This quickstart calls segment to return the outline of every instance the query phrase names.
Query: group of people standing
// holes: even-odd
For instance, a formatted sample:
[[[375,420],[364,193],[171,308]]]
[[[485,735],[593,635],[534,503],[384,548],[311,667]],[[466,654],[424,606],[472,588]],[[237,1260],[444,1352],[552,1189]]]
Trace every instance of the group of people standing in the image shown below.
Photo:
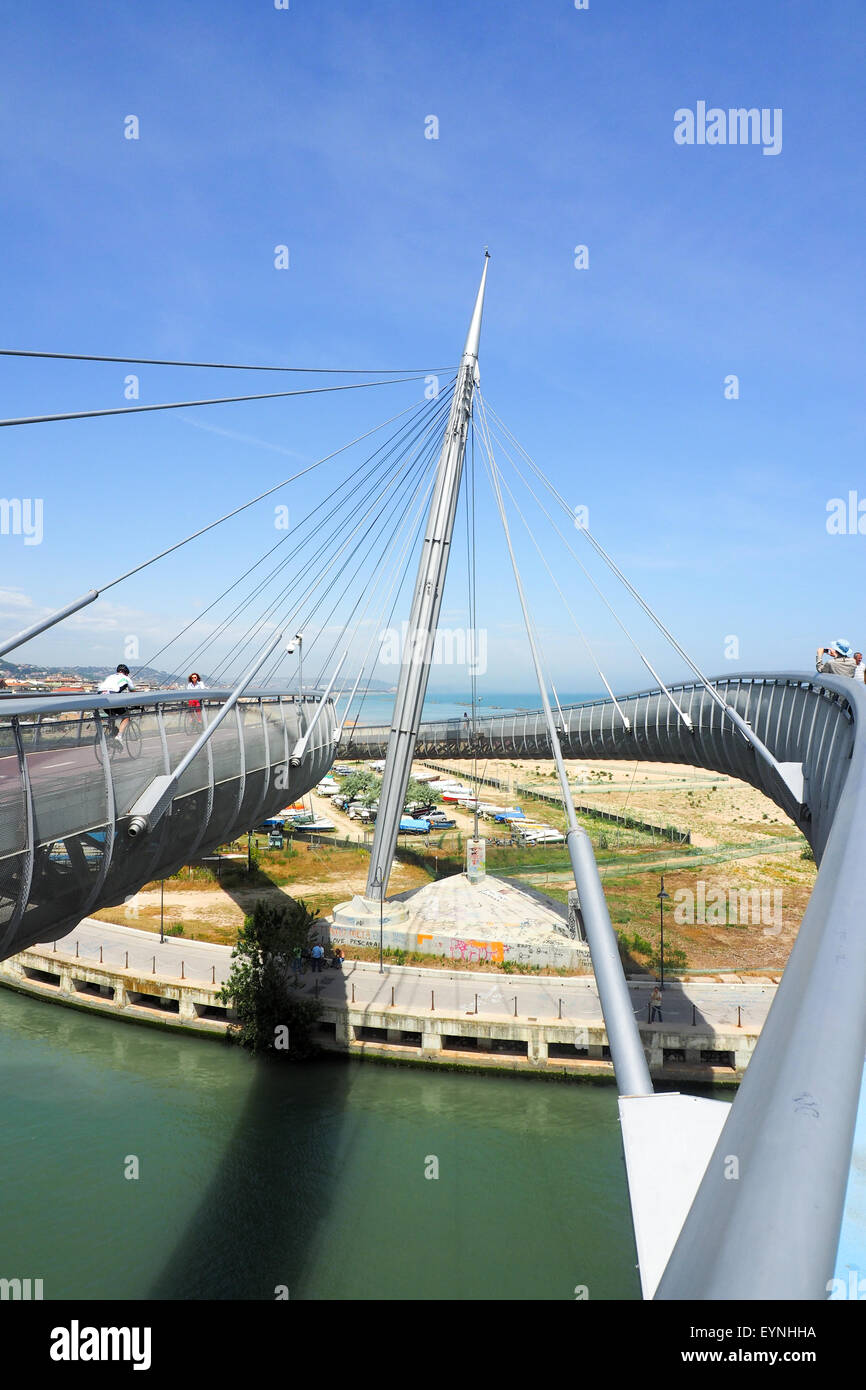
[[[843,639],[838,639],[829,647],[818,647],[816,655],[816,670],[820,673],[834,674],[851,678],[866,683],[866,669],[864,665],[862,652],[852,650],[851,643]]]
[[[299,946],[295,947],[293,954],[293,964],[295,975],[299,977],[305,973],[308,960],[314,973],[320,973],[325,964],[325,952],[323,946],[319,943],[315,943],[309,951],[305,951]],[[342,969],[345,959],[342,949],[337,947],[333,952],[330,962],[331,969]]]

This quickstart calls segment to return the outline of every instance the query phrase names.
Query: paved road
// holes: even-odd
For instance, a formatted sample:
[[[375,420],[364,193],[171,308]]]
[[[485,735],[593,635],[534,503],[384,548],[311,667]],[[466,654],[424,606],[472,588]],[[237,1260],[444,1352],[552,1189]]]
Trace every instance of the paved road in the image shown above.
[[[536,977],[387,966],[381,976],[375,963],[350,961],[342,973],[327,968],[315,976],[309,970],[300,983],[306,993],[313,994],[317,981],[322,999],[334,1003],[351,1002],[353,989],[355,1004],[389,1006],[393,987],[396,1006],[422,1011],[431,1009],[431,991],[436,1011],[461,1014],[475,1013],[476,995],[479,1018],[513,1017],[515,995],[519,1019],[556,1019],[560,1016],[576,1023],[600,1023],[602,1016],[594,980],[581,977]],[[77,942],[80,958],[98,962],[101,946],[103,963],[124,967],[128,953],[129,968],[151,974],[170,979],[180,978],[182,961],[185,979],[223,984],[230,970],[231,948],[182,938],[170,938],[161,946],[156,934],[87,919],[57,945],[59,950],[74,955]],[[691,1025],[693,1005],[695,1023],[721,1029],[741,1026],[754,1030],[762,1025],[777,988],[769,982],[720,984],[696,981],[665,985],[663,1013],[664,1023]],[[629,984],[635,1015],[640,1022],[647,1023],[651,983]]]

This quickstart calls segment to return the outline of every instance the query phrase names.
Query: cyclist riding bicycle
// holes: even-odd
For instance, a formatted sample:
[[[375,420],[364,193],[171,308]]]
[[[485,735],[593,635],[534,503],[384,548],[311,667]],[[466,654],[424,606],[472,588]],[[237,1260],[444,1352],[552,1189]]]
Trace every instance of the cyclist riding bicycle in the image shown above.
[[[119,663],[114,674],[107,677],[98,688],[98,693],[117,694],[135,690],[134,686],[130,679],[128,666]],[[108,721],[110,735],[117,728],[113,738],[122,748],[123,744],[123,736],[129,724],[129,710],[125,708],[116,708],[105,711]],[[115,719],[120,719],[119,725],[115,726]]]
[[[198,723],[202,723],[201,702],[197,700],[189,700],[188,705]],[[188,678],[187,690],[195,690],[201,685],[201,678],[198,672],[192,672]]]

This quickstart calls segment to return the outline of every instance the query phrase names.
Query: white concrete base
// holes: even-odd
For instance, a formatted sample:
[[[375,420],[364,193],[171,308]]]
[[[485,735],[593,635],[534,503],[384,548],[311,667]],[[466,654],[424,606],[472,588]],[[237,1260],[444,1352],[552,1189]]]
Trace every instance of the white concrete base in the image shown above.
[[[401,927],[409,920],[409,910],[405,903],[398,899],[386,900],[380,914],[380,904],[365,898],[361,895],[355,895],[349,902],[336,905],[332,914],[334,925],[346,928],[374,929],[378,933],[381,925],[385,931]]]
[[[523,885],[484,875],[473,882],[464,872],[430,883],[385,902],[382,920],[382,941],[385,948],[406,950],[468,962],[502,963],[508,961],[537,966],[592,969],[588,946],[568,936],[566,907]],[[358,896],[336,907],[322,934],[335,946],[378,946],[380,937],[379,905]]]

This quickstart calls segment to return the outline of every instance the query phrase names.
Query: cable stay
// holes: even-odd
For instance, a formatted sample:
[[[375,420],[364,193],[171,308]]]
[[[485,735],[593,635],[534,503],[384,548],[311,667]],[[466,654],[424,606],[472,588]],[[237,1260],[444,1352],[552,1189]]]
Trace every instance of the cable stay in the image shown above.
[[[411,509],[430,475],[432,459],[421,475],[391,531],[390,538],[386,538],[386,549],[375,563],[367,568],[367,589],[370,575],[378,573],[380,565],[384,563],[397,541]],[[362,570],[373,547],[372,542],[368,552],[359,556],[358,564],[329,612],[320,625],[317,635],[306,650],[311,651],[323,631],[327,629],[341,603],[348,595],[352,585]],[[360,605],[366,590],[362,587],[349,613],[322,664],[316,679],[317,686],[320,682]],[[369,593],[358,624],[362,621],[373,595]],[[309,625],[309,617],[302,620],[305,627]]]
[[[478,396],[480,409],[481,436],[487,457],[487,468],[493,482],[495,468],[495,489],[494,493],[498,506],[500,499],[500,488],[505,482],[494,460],[492,440],[484,410],[484,402],[479,390]],[[553,689],[553,682],[547,674],[549,668],[545,659],[538,630],[527,604],[524,610],[525,623],[531,628],[530,643],[533,655],[538,657],[539,669],[544,673],[544,690]],[[558,698],[554,691],[554,698],[560,718],[560,724],[556,733],[564,732],[565,722]],[[506,538],[511,555],[511,544],[510,529],[506,527]],[[516,575],[520,595],[523,595],[522,584]],[[512,558],[512,563],[516,566],[516,559]]]
[[[285,366],[281,365],[234,363],[156,359],[145,357],[113,356],[7,349],[0,349],[0,356],[104,363],[202,368],[219,370],[262,371],[281,373],[356,375],[393,375],[401,373],[411,373],[426,374],[454,370],[453,367],[416,368],[358,369]]]
[[[533,632],[533,627],[512,542],[499,481],[499,472],[494,457],[481,401],[482,436],[488,456],[488,470],[509,554],[544,712],[552,754],[557,768],[568,825],[566,840],[580,903],[580,913],[586,932],[618,1086],[621,1094],[633,1096],[653,1096],[653,1086],[620,960],[618,947],[588,834],[578,823]]]
[[[698,666],[688,655],[673,635],[619,568],[585,525],[578,528],[615,575],[623,584],[657,628],[691,669],[716,705],[730,720],[762,760],[779,776],[799,804],[804,802],[804,778],[801,764],[779,762],[747,722],[721,695]],[[500,418],[496,415],[499,425],[523,456],[540,481],[544,484],[569,516],[574,514],[565,500]]]
[[[358,563],[344,585],[328,615],[319,623],[317,632],[306,648],[308,653],[313,649],[339,606],[347,597],[355,580],[364,567],[379,538],[374,526],[386,509],[383,505],[370,528],[370,544],[365,551],[359,551]],[[392,536],[397,534],[422,486],[432,464],[429,459],[407,475],[401,486],[406,492],[406,483],[411,483],[416,474],[420,474],[413,489],[404,503],[402,510],[392,531]],[[316,679],[316,686],[320,683],[324,670],[328,668],[335,651],[343,642],[345,633],[365,593],[362,588]],[[299,629],[307,630],[319,609],[331,592],[327,588],[318,598],[312,608],[301,613],[296,611],[295,620]],[[367,574],[376,573],[383,560],[382,554],[373,566],[367,566]],[[317,588],[327,575],[323,575],[316,582]]]
[[[554,529],[615,622],[623,633],[681,721],[690,732],[694,731],[693,723],[689,715],[679,704],[637,641],[584,565],[570,543],[522,473],[503,444],[502,449],[514,468],[516,473]],[[609,684],[601,672],[593,655],[594,663],[612,700],[616,704],[627,730],[631,732],[630,723],[618,703]]]
[[[205,406],[219,404],[323,394],[344,391],[350,391],[394,384],[403,384],[424,379],[418,376],[409,376],[375,381],[352,383],[336,386],[301,389],[290,391],[252,394],[220,398],[118,407],[103,409],[0,419],[0,427],[4,427],[65,421]]]
[[[392,572],[391,580],[375,622],[360,665],[357,679],[339,721],[340,740],[374,643],[378,634],[379,650],[371,666],[366,686],[358,706],[352,727],[352,735],[359,720],[372,678],[372,673],[378,664],[382,646],[386,635],[385,628],[390,625],[408,573],[408,559],[414,551],[419,539],[428,503],[435,481],[435,469],[431,469],[424,492],[422,496],[412,525],[407,534],[403,549]],[[399,583],[385,623],[385,610],[398,578]]]
[[[292,617],[288,620],[291,625],[299,625],[301,608],[323,582],[334,565],[353,543],[358,533],[364,529],[376,506],[400,480],[407,469],[417,465],[417,457],[403,457],[389,482],[384,485],[362,513],[329,560],[308,585],[295,604]],[[292,590],[295,580],[291,580],[277,595],[259,617],[254,627],[228,651],[222,660],[221,670],[225,670],[240,649],[249,644],[266,623],[273,618],[280,605]],[[353,505],[357,508],[357,499],[352,499]]]
[[[139,667],[139,671],[145,667],[151,666],[182,637],[211,611],[271,555],[286,543],[302,525],[334,496],[344,486],[351,482],[356,470],[352,470],[342,482],[314,509],[305,518],[271,546],[209,604],[194,618],[189,621],[154,653]],[[391,441],[388,440],[369,456],[360,467],[366,466]],[[176,675],[183,669],[192,664],[192,658],[187,657],[187,661],[176,667],[172,674]],[[400,433],[411,427],[411,420],[399,430],[391,439],[399,438]],[[416,409],[416,417],[425,412],[426,404]],[[261,495],[263,497],[269,495],[266,493]],[[278,483],[277,488],[283,485]]]
[[[412,442],[411,449],[405,451],[392,481],[399,487],[394,499],[395,504],[399,502],[400,495],[405,493],[414,476],[419,476],[422,483],[425,471],[430,466],[432,450],[438,447],[439,427],[443,421],[444,411],[448,409],[448,404],[444,403],[426,425],[423,438]],[[384,504],[365,528],[363,524],[365,517],[354,527],[355,531],[370,532],[370,543],[367,553],[371,552],[376,543],[376,527],[385,510]],[[329,593],[329,589],[321,594],[311,610],[296,613],[295,621],[302,627],[308,626]],[[358,564],[343,589],[325,623],[329,622],[343,595],[348,591],[355,576],[363,566],[366,556],[364,552],[359,552]],[[326,570],[308,591],[303,602],[320,586],[327,574]],[[358,506],[365,500],[353,496],[350,500],[353,512],[357,512]],[[386,496],[390,483],[374,501],[373,505]],[[277,604],[292,586],[287,586],[273,603]],[[312,650],[318,640],[314,637],[307,650]],[[405,473],[405,477],[400,480],[400,473]],[[405,506],[411,506],[411,497]]]
[[[576,630],[586,649],[600,678],[604,685],[623,723],[626,732],[631,732],[631,722],[625,714],[598,662],[589,640],[578,622],[574,613],[536,537],[505,478],[500,475],[502,484],[506,489],[518,515],[522,521],[538,554],[566,609]],[[514,467],[515,465],[504,446],[503,451]],[[554,690],[554,694],[562,719],[562,711]],[[671,695],[672,701],[680,714],[679,708]],[[560,531],[555,527],[561,538],[565,540]],[[632,642],[636,646],[630,634],[626,634]]]
[[[303,469],[276,484],[215,520],[162,550],[132,568],[56,610],[46,618],[21,631],[0,645],[0,657],[54,626],[65,618],[94,602],[100,595],[220,525],[329,461],[417,408],[416,402]]]
[[[262,563],[295,536],[345,488],[346,496],[321,518],[319,524],[324,525],[339,513],[340,507],[357,501],[357,467],[350,470],[334,488],[278,541],[267,550],[240,576],[146,661],[144,665],[153,665],[155,661],[230,593]],[[231,621],[261,593],[279,572],[289,564],[305,546],[317,538],[312,529],[310,534],[296,545],[295,551],[261,580],[254,587],[206,638],[202,638],[196,646],[174,670],[174,675],[192,666],[200,654],[215,642]],[[371,478],[383,466],[408,432],[410,439],[417,438],[419,430],[427,429],[427,419],[433,412],[426,401],[421,407],[412,406],[413,417],[370,455],[359,467],[363,469],[381,454],[380,463],[370,471]]]
[[[406,530],[403,546],[395,565],[390,567],[390,581],[379,611],[379,622],[373,625],[372,633],[359,666],[358,673],[353,689],[344,709],[342,718],[338,718],[338,725],[342,726],[350,708],[367,663],[372,646],[378,631],[380,647],[383,639],[382,619],[395,583],[401,574],[408,555],[414,547],[423,512],[433,487],[433,473],[430,469],[415,514]],[[376,577],[375,583],[368,591],[367,600],[355,625],[350,641],[351,647],[364,624],[366,617],[380,583],[386,572],[385,567],[399,538],[399,532],[395,532],[388,551]],[[340,692],[338,699],[345,693],[345,687]],[[413,500],[419,495],[417,489]]]
[[[350,509],[350,515],[357,515],[358,509],[372,496],[372,506],[397,479],[412,460],[410,451],[403,448],[400,453],[392,448],[370,472],[370,485],[365,493],[358,495],[357,485],[321,519],[317,526],[300,544],[294,554],[277,566],[272,577],[283,570],[308,544],[319,544],[319,534],[322,527],[339,516],[340,509],[345,506]],[[261,614],[257,623],[258,628],[271,617],[290,592],[296,580],[294,578],[281,589]],[[375,497],[376,476],[389,462],[394,453],[398,462],[392,467],[391,482]],[[424,423],[425,432],[434,428],[441,412],[441,406],[431,420]],[[224,667],[235,653],[239,643],[235,644],[222,660]],[[265,586],[259,585],[250,599],[259,595]],[[353,481],[351,476],[346,480],[346,486],[351,488]],[[411,448],[417,448],[418,435],[411,443]],[[305,522],[318,511],[318,506],[309,515]],[[339,530],[340,523],[335,523],[332,529]],[[356,523],[353,532],[357,531],[360,523]],[[243,603],[235,612],[241,611]]]
[[[690,716],[679,704],[643,650],[602,591],[554,520],[523,475],[504,445],[503,450],[523,483],[558,534],[590,584],[610,614],[634,649],[639,658],[666,697],[669,703],[690,733],[694,733],[694,726]],[[615,698],[606,681],[611,698]],[[625,721],[624,713],[620,710],[621,715]]]

